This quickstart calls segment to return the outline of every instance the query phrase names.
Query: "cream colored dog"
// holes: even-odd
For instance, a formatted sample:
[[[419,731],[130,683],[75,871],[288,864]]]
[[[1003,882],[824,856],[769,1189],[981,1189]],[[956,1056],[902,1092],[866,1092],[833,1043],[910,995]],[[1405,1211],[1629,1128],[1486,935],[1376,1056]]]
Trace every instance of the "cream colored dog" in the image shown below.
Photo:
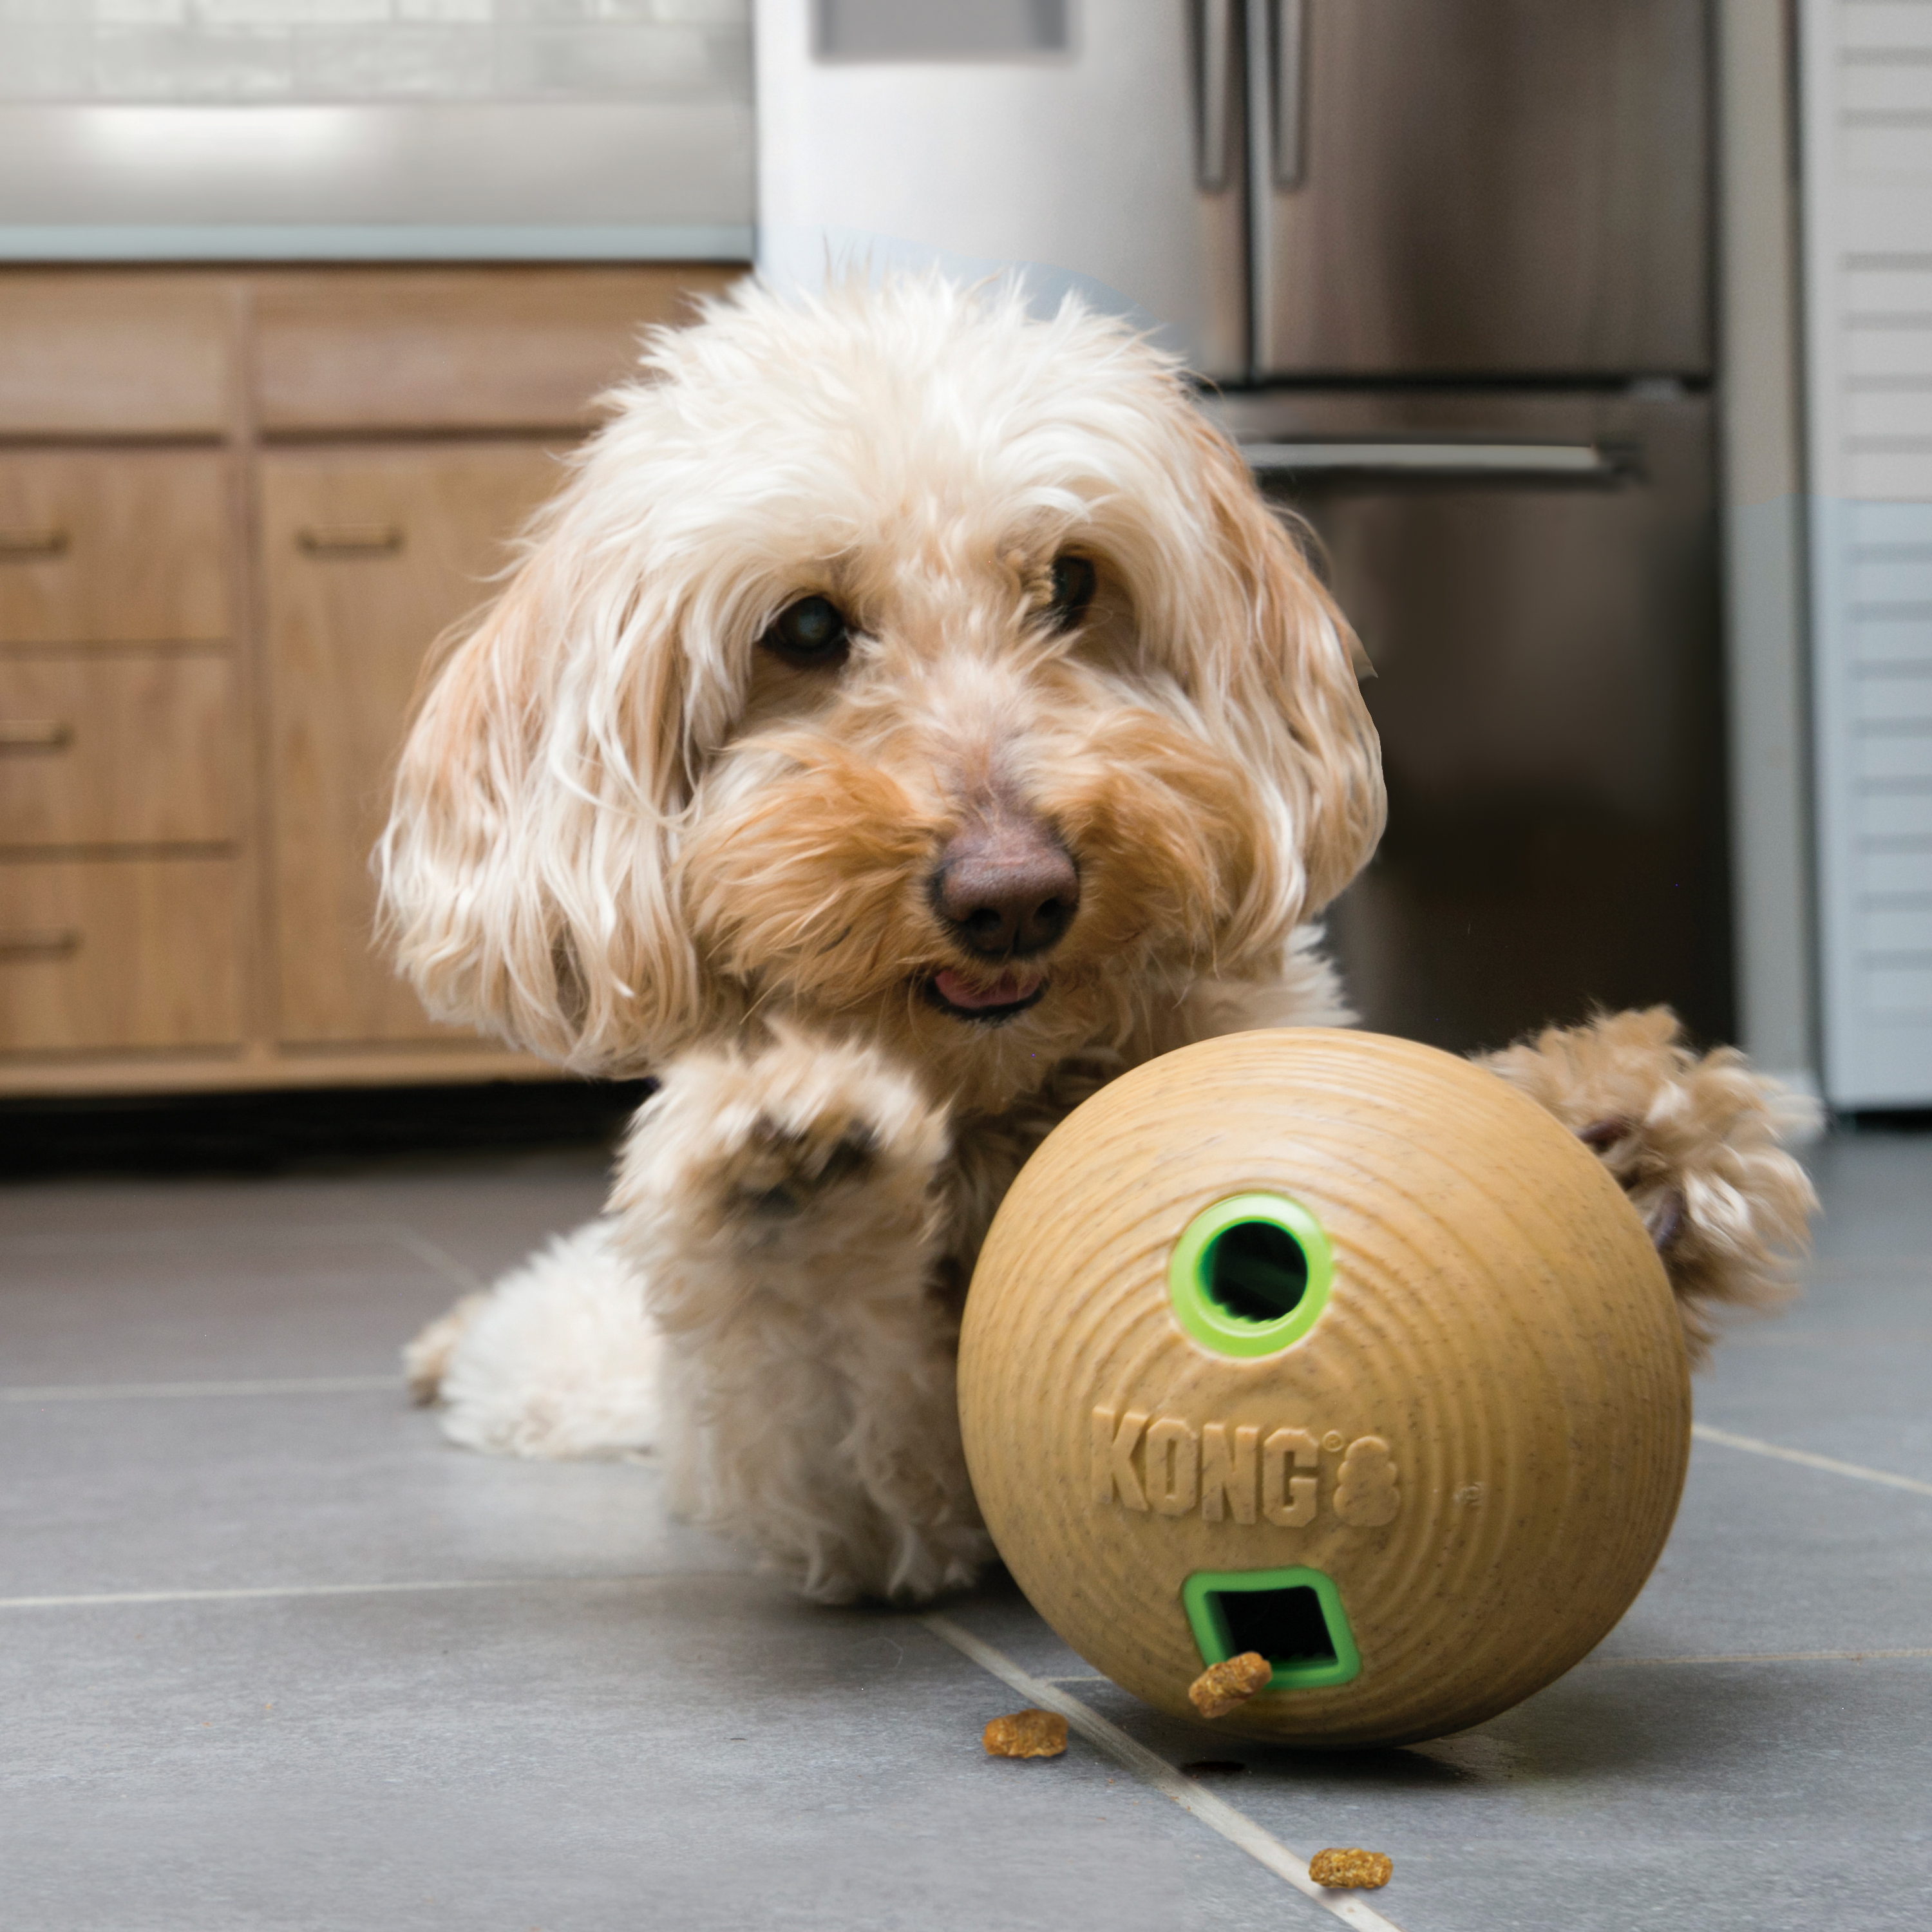
[[[1118,324],[1071,307],[1038,322],[1016,295],[911,279],[794,303],[744,286],[686,332],[658,332],[500,599],[435,670],[407,742],[382,856],[386,916],[399,958],[430,1009],[581,1069],[658,1077],[620,1158],[610,1214],[426,1330],[406,1353],[412,1383],[459,1442],[533,1456],[664,1449],[680,1508],[747,1538],[818,1598],[928,1594],[968,1582],[988,1552],[960,1454],[952,1366],[963,1292],[991,1216],[1026,1155],[1072,1106],[1122,1069],[1208,1034],[1348,1017],[1310,923],[1372,852],[1384,811],[1376,735],[1358,694],[1346,623],[1169,362]],[[1784,1097],[1728,1053],[1694,1060],[1665,1014],[1621,1016],[1498,1057],[1494,1064],[1596,1146],[1648,1217],[1702,1343],[1701,1300],[1762,1298],[1803,1232],[1810,1190],[1777,1141]]]

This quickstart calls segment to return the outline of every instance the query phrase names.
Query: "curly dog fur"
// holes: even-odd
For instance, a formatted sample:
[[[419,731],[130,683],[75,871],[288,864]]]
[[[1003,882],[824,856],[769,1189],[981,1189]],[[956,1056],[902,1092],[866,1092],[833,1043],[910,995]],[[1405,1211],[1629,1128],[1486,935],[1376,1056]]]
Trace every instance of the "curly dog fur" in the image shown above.
[[[620,1158],[610,1213],[429,1328],[406,1353],[412,1384],[460,1442],[526,1455],[664,1450],[678,1507],[747,1539],[814,1597],[926,1596],[968,1582],[988,1552],[959,1452],[952,1369],[963,1289],[994,1208],[1031,1148],[1078,1101],[1123,1069],[1195,1039],[1264,1024],[1342,1023],[1348,1017],[1310,923],[1373,851],[1384,812],[1379,760],[1342,616],[1168,360],[1120,325],[1072,306],[1036,321],[1016,294],[920,279],[791,302],[746,286],[685,330],[656,332],[496,604],[437,659],[407,742],[382,854],[386,929],[428,1007],[579,1068],[656,1076]],[[1781,1101],[1732,1054],[1695,1060],[1663,1014],[1618,1016],[1494,1057],[1496,1070],[1584,1134],[1648,1216],[1701,1346],[1705,1301],[1762,1299],[1803,1229],[1809,1190],[1776,1140]]]

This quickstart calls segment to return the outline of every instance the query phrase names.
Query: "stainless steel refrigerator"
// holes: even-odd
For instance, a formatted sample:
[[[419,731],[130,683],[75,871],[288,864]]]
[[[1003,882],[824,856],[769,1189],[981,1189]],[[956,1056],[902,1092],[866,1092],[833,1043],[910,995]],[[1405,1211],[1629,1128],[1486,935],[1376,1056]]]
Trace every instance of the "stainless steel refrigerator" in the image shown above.
[[[1269,490],[1302,517],[1378,674],[1366,691],[1382,735],[1392,809],[1382,853],[1331,914],[1330,930],[1366,1023],[1457,1048],[1492,1044],[1590,1006],[1670,1001],[1708,1036],[1731,1027],[1712,402],[1706,0],[758,0],[756,22],[760,264],[778,279],[818,278],[830,262],[938,262],[967,272],[1022,264],[1042,304],[1070,287],[1140,320],[1185,354]]]

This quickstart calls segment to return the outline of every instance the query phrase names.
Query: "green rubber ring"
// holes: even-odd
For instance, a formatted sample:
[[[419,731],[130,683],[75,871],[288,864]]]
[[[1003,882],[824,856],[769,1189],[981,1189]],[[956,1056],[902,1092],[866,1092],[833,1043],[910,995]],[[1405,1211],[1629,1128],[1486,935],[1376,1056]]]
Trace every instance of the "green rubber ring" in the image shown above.
[[[1174,1245],[1168,1268],[1170,1298],[1175,1318],[1189,1336],[1218,1354],[1254,1359],[1276,1353],[1300,1340],[1312,1328],[1328,1303],[1334,1272],[1332,1251],[1318,1220],[1300,1204],[1284,1196],[1256,1192],[1238,1194],[1215,1203],[1193,1217]],[[1211,1282],[1213,1250],[1220,1238],[1236,1226],[1256,1222],[1273,1226],[1287,1234],[1300,1250],[1307,1269],[1305,1287],[1295,1306],[1276,1318],[1256,1321],[1232,1312],[1214,1298]]]

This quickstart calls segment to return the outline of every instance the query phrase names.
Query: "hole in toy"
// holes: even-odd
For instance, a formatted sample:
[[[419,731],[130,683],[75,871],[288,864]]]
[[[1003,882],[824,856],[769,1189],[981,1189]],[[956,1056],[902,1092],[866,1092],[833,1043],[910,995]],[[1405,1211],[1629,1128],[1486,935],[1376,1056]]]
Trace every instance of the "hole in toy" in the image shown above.
[[[1286,1229],[1270,1221],[1249,1220],[1235,1222],[1213,1240],[1202,1260],[1203,1282],[1209,1298],[1228,1317],[1256,1324],[1277,1321],[1295,1310],[1306,1291],[1309,1277],[1308,1259],[1300,1243]]]
[[[1274,1666],[1277,1676],[1334,1666],[1338,1654],[1316,1588],[1305,1584],[1282,1589],[1216,1592],[1214,1600],[1226,1627],[1230,1655],[1258,1651]]]
[[[1184,1580],[1181,1605],[1204,1664],[1251,1651],[1260,1652],[1273,1667],[1267,1690],[1276,1693],[1330,1688],[1351,1682],[1360,1675],[1363,1664],[1336,1583],[1326,1574],[1304,1565],[1259,1570],[1195,1572]]]
[[[1183,1228],[1169,1253],[1167,1274],[1169,1300],[1175,1321],[1193,1341],[1213,1353],[1250,1360],[1274,1354],[1297,1343],[1312,1331],[1327,1303],[1334,1276],[1335,1261],[1321,1222],[1310,1210],[1287,1195],[1255,1190],[1226,1197],[1202,1208]]]

